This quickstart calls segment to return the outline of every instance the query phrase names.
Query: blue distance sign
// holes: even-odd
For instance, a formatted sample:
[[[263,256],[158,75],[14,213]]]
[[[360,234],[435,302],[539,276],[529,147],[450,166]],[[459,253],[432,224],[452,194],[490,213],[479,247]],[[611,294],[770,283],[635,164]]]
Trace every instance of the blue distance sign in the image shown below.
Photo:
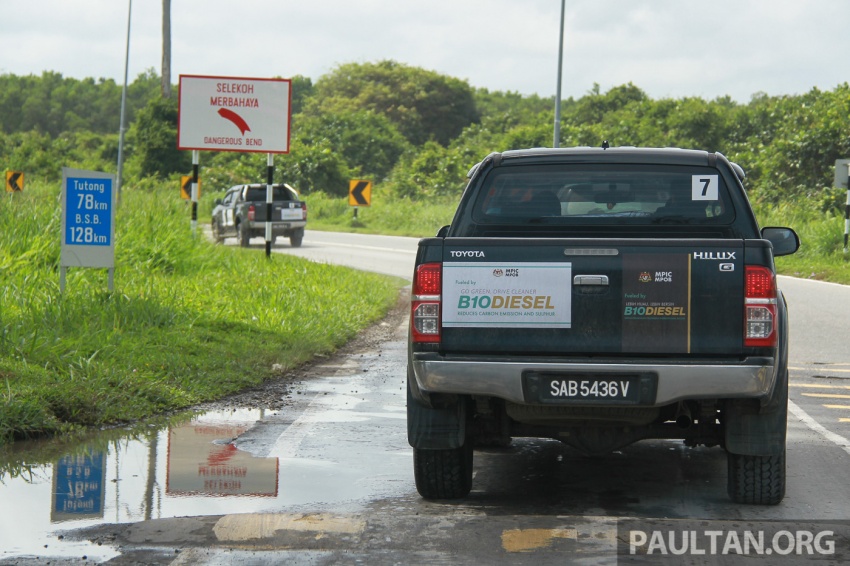
[[[91,178],[67,177],[66,189],[65,240],[66,245],[95,246],[112,246],[112,223],[113,183],[111,178]]]
[[[53,499],[51,511],[51,521],[61,521],[75,519],[104,517],[104,487],[106,472],[106,453],[99,451],[86,454],[62,456],[54,466],[53,487]]]

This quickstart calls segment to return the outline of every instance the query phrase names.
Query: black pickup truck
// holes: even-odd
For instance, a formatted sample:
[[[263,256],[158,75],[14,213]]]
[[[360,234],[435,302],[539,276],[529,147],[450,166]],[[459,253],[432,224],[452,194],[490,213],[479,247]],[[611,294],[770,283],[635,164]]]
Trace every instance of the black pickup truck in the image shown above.
[[[242,247],[247,247],[251,238],[265,236],[267,185],[263,184],[235,185],[228,189],[223,199],[217,199],[212,213],[211,224],[212,234],[215,241],[221,243],[227,236],[235,236]],[[285,183],[273,185],[272,201],[272,242],[278,237],[288,237],[293,247],[301,247],[307,220],[307,204],[301,200],[295,189]]]
[[[414,272],[409,340],[407,420],[417,489],[425,499],[464,498],[472,486],[473,447],[508,445],[515,436],[557,439],[589,455],[604,454],[643,439],[680,439],[690,446],[722,446],[728,455],[728,495],[737,503],[776,504],[784,497],[788,374],[788,321],[786,302],[776,284],[774,256],[795,253],[800,243],[790,228],[759,228],[742,183],[744,171],[721,155],[692,149],[604,148],[532,149],[493,153],[473,168],[451,225],[419,243]]]

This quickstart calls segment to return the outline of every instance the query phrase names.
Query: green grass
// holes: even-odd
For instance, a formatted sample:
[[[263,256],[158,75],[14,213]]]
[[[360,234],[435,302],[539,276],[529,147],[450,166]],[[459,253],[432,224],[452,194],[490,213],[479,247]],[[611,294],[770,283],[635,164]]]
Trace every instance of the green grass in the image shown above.
[[[433,200],[424,202],[413,201],[406,199],[373,197],[371,207],[358,207],[356,219],[354,215],[354,208],[349,206],[347,198],[331,197],[321,193],[313,193],[304,197],[308,205],[308,229],[319,230],[340,231],[418,237],[434,236],[439,228],[450,223],[457,205],[457,198]]]
[[[784,275],[828,281],[844,284],[850,284],[850,255],[843,252],[844,224],[843,215],[813,209],[805,203],[789,203],[778,207],[757,209],[757,216],[762,226],[787,226],[793,228],[799,235],[801,242],[800,250],[793,255],[776,258],[777,271]]]
[[[170,192],[126,188],[116,218],[115,291],[108,293],[106,269],[70,268],[64,293],[59,292],[60,218],[59,187],[29,186],[26,193],[5,196],[0,207],[0,361],[0,442],[132,421],[225,396],[283,374],[302,363],[342,345],[364,327],[384,315],[404,282],[372,274],[276,254],[269,260],[259,251],[217,246],[191,234],[188,208]]]

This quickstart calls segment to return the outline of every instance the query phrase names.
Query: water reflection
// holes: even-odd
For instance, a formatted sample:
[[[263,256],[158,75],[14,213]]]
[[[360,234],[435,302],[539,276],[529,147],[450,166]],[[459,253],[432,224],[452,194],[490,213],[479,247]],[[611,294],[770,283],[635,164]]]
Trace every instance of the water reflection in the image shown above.
[[[239,450],[230,442],[249,428],[241,424],[222,422],[193,421],[187,425],[169,429],[166,494],[174,496],[196,495],[273,497],[278,495],[278,458],[256,458]]]
[[[184,415],[169,422],[134,429],[107,431],[72,445],[56,442],[20,443],[4,449],[0,469],[0,559],[22,556],[86,556],[91,560],[104,560],[118,555],[117,550],[64,539],[60,531],[109,522],[119,523],[187,515],[211,515],[264,510],[278,498],[279,458],[258,458],[236,448],[231,442],[264,416],[262,410],[242,409],[196,415]]]
[[[103,518],[104,490],[106,463],[106,452],[97,451],[90,454],[67,455],[60,458],[53,470],[53,497],[51,509],[51,522],[57,522],[90,518]]]

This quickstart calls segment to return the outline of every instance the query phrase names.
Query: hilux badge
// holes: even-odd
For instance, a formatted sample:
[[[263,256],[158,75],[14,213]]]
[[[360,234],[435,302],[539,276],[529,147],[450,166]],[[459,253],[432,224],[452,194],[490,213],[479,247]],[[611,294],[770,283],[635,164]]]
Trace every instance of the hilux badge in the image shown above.
[[[732,260],[736,259],[736,252],[693,252],[693,258],[696,260]]]

